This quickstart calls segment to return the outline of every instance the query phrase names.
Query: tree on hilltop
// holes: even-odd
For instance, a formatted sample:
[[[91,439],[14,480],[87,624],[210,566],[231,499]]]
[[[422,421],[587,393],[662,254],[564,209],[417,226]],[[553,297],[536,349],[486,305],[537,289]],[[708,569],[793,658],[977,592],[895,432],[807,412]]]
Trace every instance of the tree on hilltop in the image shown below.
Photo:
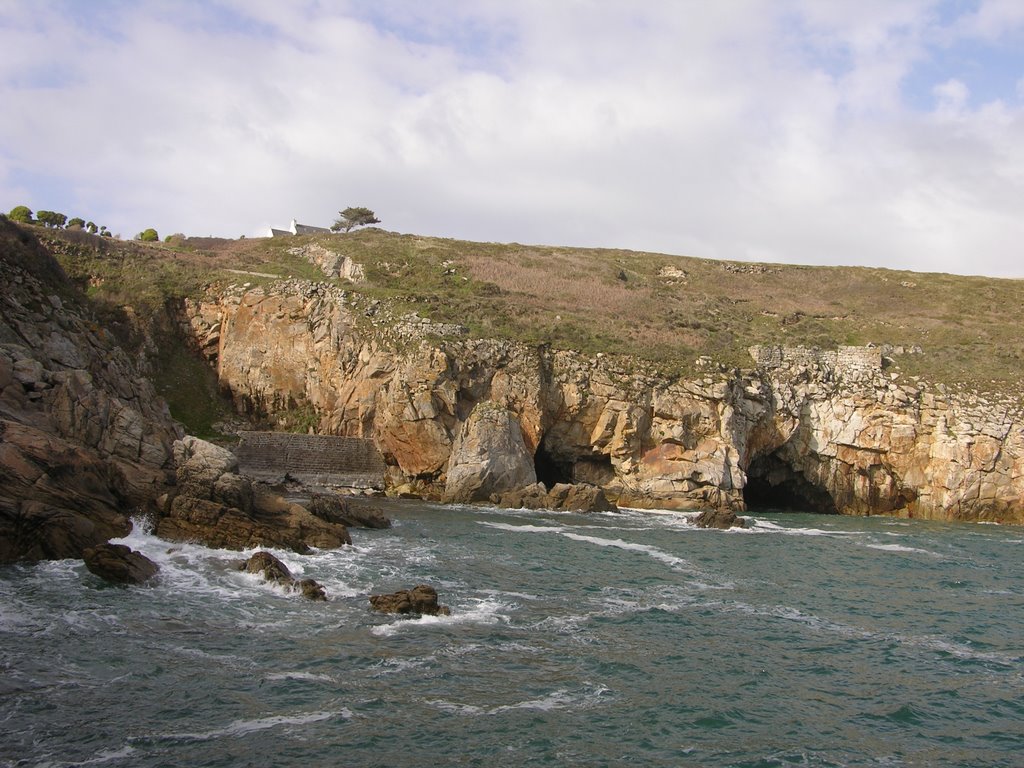
[[[149,228],[137,234],[135,239],[145,242],[159,242],[159,236],[157,232],[154,228]]]
[[[78,217],[74,217],[69,220],[66,225],[68,229],[84,229],[86,223],[83,218]]]
[[[24,205],[19,205],[11,209],[11,210],[7,217],[12,221],[28,224],[34,223],[33,214],[31,209]]]
[[[67,215],[58,212],[39,210],[36,215],[38,222],[49,228],[61,228],[67,223]]]
[[[341,231],[348,232],[354,227],[380,223],[372,210],[364,207],[349,207],[339,212],[339,217],[331,227],[331,231]]]

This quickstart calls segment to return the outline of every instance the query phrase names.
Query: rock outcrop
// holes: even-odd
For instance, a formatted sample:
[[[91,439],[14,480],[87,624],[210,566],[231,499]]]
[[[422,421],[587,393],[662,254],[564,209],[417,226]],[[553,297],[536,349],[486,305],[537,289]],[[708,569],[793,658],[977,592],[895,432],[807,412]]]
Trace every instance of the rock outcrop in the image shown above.
[[[85,549],[130,531],[129,515],[168,487],[172,443],[180,435],[162,400],[112,334],[99,325],[60,268],[30,232],[4,220],[0,222],[0,434],[0,562],[81,557]]]
[[[477,404],[463,425],[454,443],[448,464],[444,495],[445,502],[467,503],[487,500],[493,495],[532,484],[537,481],[531,453],[527,449],[523,439],[519,420],[505,408],[490,401]]]
[[[320,584],[312,579],[297,580],[283,563],[269,552],[259,551],[239,565],[239,570],[254,574],[262,574],[265,581],[277,584],[288,591],[299,592],[304,598],[315,601],[323,601],[327,599],[326,592]]]
[[[318,517],[302,506],[288,501],[264,488],[254,487],[251,482],[234,473],[238,463],[231,452],[189,435],[174,444],[178,485],[174,492],[163,498],[156,535],[171,541],[198,542],[210,547],[238,550],[262,546],[280,546],[304,554],[312,548],[335,548],[352,543],[345,524]]]
[[[710,509],[702,512],[693,518],[693,524],[698,527],[703,528],[729,529],[734,527],[745,528],[747,523],[733,511],[726,509]]]
[[[125,545],[103,543],[86,549],[83,553],[83,561],[90,572],[111,583],[137,585],[149,580],[158,573],[159,567],[148,558]]]
[[[585,484],[556,484],[549,492],[541,482],[527,487],[490,496],[490,502],[500,507],[512,509],[547,509],[559,511],[596,512],[608,512],[617,511],[617,507],[609,501],[601,488]]]
[[[447,606],[439,605],[437,591],[429,585],[419,585],[410,590],[401,590],[392,594],[371,595],[369,599],[373,610],[384,613],[428,615],[450,615],[450,610]]]
[[[883,369],[878,348],[846,348],[830,351],[774,347],[754,349],[751,368],[726,370],[709,367],[691,379],[667,380],[634,359],[595,357],[502,341],[466,339],[454,330],[430,324],[411,324],[386,316],[385,306],[327,286],[288,280],[270,287],[214,294],[188,308],[188,327],[241,408],[285,419],[296,404],[314,414],[318,432],[374,438],[388,465],[390,485],[427,498],[486,498],[469,477],[484,470],[455,445],[478,404],[491,403],[510,413],[503,434],[514,418],[530,461],[547,482],[592,483],[620,505],[699,510],[789,507],[847,514],[889,514],[932,519],[1024,522],[1024,438],[1020,392],[988,397],[894,376]]]

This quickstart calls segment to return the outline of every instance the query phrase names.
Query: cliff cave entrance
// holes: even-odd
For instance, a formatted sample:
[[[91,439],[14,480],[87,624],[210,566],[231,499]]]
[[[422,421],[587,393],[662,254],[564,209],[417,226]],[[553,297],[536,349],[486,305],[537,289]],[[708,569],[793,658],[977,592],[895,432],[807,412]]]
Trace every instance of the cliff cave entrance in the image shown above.
[[[743,491],[744,501],[748,511],[765,512],[809,512],[821,514],[839,514],[835,504],[828,491],[811,482],[776,453],[754,458],[747,470],[747,481]]]
[[[556,483],[573,483],[573,462],[557,458],[549,451],[546,437],[540,442],[534,457],[534,462],[537,478],[549,491]]]

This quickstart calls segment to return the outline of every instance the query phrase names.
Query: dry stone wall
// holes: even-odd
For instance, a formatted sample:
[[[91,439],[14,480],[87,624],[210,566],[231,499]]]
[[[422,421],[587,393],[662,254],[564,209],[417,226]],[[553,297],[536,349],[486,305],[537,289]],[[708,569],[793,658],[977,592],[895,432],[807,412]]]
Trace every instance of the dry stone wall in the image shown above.
[[[237,450],[240,473],[252,479],[268,481],[277,481],[289,476],[307,485],[318,486],[382,489],[384,485],[385,465],[373,442],[365,439],[336,436],[247,431],[240,433],[241,440]]]

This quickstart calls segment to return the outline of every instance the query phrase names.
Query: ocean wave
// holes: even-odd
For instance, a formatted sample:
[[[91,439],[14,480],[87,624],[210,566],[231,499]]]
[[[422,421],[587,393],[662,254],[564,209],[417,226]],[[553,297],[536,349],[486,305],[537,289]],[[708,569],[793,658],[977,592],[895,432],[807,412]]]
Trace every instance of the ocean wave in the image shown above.
[[[319,722],[335,718],[352,719],[353,713],[346,708],[332,711],[321,711],[292,715],[277,715],[260,718],[236,720],[222,727],[206,731],[163,734],[139,739],[146,741],[179,740],[186,741],[204,741],[227,737],[243,737],[249,734],[283,726],[296,726]]]
[[[887,544],[867,543],[863,545],[868,548],[887,552],[908,553],[914,553],[923,554],[941,559],[942,555],[928,550],[897,544]]]
[[[443,711],[465,716],[492,716],[519,710],[533,710],[543,712],[565,709],[583,709],[598,705],[599,701],[610,689],[603,685],[595,685],[576,692],[571,692],[567,689],[559,689],[539,698],[525,700],[511,704],[492,706],[488,707],[447,701],[442,699],[427,700],[426,703]]]
[[[389,623],[377,625],[371,628],[371,634],[381,637],[389,637],[401,632],[466,624],[490,625],[510,622],[509,612],[515,608],[515,603],[489,597],[475,600],[474,604],[466,606],[450,606],[452,613],[448,616],[435,616],[423,615],[416,617],[400,617]]]

